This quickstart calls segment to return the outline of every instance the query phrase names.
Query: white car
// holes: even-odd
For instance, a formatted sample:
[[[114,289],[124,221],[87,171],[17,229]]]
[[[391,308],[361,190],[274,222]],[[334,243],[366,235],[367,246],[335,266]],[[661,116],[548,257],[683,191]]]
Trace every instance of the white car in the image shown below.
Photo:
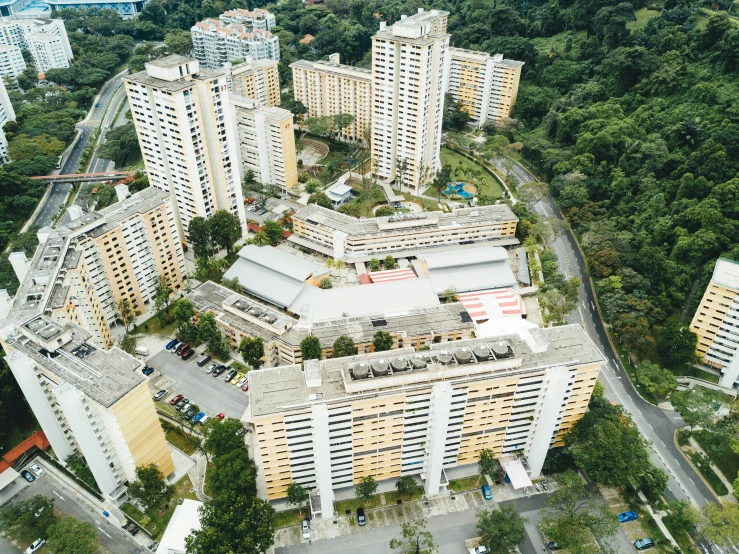
[[[306,540],[310,539],[311,535],[309,521],[308,519],[304,519],[302,522],[302,537],[305,541]]]
[[[248,377],[244,377],[236,383],[236,387],[240,388],[248,381]]]
[[[45,540],[40,538],[36,540],[26,549],[25,554],[32,554],[36,552],[45,544]]]
[[[202,418],[201,418],[199,422],[201,425],[205,425],[212,417],[207,415]]]
[[[32,462],[28,467],[35,475],[39,477],[43,475],[44,474],[44,470],[36,464]]]
[[[487,548],[485,546],[481,545],[476,547],[469,549],[469,554],[483,554],[488,552]]]

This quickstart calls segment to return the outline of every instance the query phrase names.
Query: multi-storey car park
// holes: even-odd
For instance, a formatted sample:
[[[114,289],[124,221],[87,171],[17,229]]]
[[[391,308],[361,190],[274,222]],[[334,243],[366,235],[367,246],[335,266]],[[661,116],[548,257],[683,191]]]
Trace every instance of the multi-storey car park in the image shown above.
[[[426,495],[434,495],[445,489],[446,473],[475,462],[481,449],[488,448],[508,465],[526,471],[523,481],[538,477],[549,448],[561,445],[563,435],[584,414],[604,358],[580,326],[572,325],[544,329],[532,328],[501,336],[456,341],[451,344],[431,344],[429,350],[418,352],[409,348],[265,369],[250,374],[249,405],[243,417],[254,433],[254,456],[258,466],[260,493],[272,500],[284,498],[290,482],[316,488],[311,503],[314,514],[332,518],[334,491],[355,485],[361,477],[371,475],[379,480],[418,474],[424,481]]]
[[[499,246],[518,243],[515,234],[518,219],[506,204],[471,208],[457,208],[450,213],[432,212],[401,214],[396,216],[358,219],[321,207],[312,203],[293,214],[293,235],[288,239],[294,243],[331,257],[349,262],[367,261],[372,258],[383,258],[388,255],[395,257],[414,255],[430,248],[460,245],[478,242],[490,241]]]

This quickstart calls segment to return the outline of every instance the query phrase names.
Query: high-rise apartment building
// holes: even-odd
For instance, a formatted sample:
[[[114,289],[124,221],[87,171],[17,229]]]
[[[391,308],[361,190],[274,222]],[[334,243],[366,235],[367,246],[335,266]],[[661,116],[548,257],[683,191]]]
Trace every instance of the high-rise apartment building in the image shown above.
[[[561,445],[564,434],[584,415],[604,357],[580,326],[570,325],[546,329],[530,328],[502,336],[464,340],[430,345],[428,350],[417,352],[412,348],[327,360],[309,360],[303,364],[264,369],[250,375],[249,406],[243,417],[253,429],[255,460],[258,466],[260,493],[270,500],[285,498],[287,487],[294,482],[316,489],[319,497],[312,509],[325,517],[333,517],[334,490],[351,486],[368,474],[378,480],[421,474],[427,496],[441,492],[446,484],[445,469],[476,463],[480,450],[487,449],[527,472],[529,479],[539,476],[549,448]]]
[[[448,66],[445,62],[449,45],[449,35],[441,30],[443,18],[433,12],[420,11],[417,15],[405,18],[388,28],[382,22],[379,32],[372,38],[372,85],[371,120],[372,131],[371,148],[377,177],[386,182],[395,181],[398,188],[418,193],[419,185],[431,179],[440,167],[440,153],[445,84],[447,80]]]
[[[238,143],[228,119],[228,70],[201,69],[197,60],[175,55],[146,63],[146,70],[129,76],[125,80],[127,95],[150,183],[155,187],[170,193],[180,238],[186,243],[188,223],[195,217],[209,218],[218,209],[228,210],[239,218],[245,233],[246,221],[241,184],[242,172],[239,162]]]
[[[276,24],[276,19],[275,15],[264,9],[256,8],[253,10],[248,10],[240,8],[224,12],[218,19],[225,24],[239,24],[247,26],[250,30],[263,30],[270,31]]]
[[[59,19],[11,19],[0,22],[0,46],[8,47],[3,51],[8,61],[15,60],[11,68],[17,75],[6,74],[2,75],[16,77],[25,67],[25,62],[22,69],[18,72],[17,54],[24,48],[28,50],[32,57],[36,68],[39,73],[43,73],[52,68],[65,68],[70,67],[70,61],[73,57],[63,20]],[[17,53],[10,53],[13,48],[17,49]]]
[[[8,145],[6,136],[4,130],[1,128],[9,121],[14,121],[16,117],[12,104],[10,100],[3,80],[0,77],[0,163],[8,162]]]
[[[281,103],[278,66],[278,61],[265,59],[261,60],[250,60],[229,68],[228,63],[224,66],[229,72],[230,83],[229,88],[234,94],[255,100],[258,106],[269,107],[277,106]]]
[[[510,117],[517,94],[523,62],[504,59],[502,53],[491,57],[488,53],[456,48],[449,48],[449,76],[447,92],[451,94],[455,101],[460,102],[471,118],[473,124],[480,126],[488,120],[498,121],[504,118]]]
[[[717,262],[709,284],[689,328],[698,335],[697,353],[707,365],[717,368],[721,371],[719,385],[732,388],[739,379],[739,262],[721,258]]]
[[[293,120],[293,114],[289,111],[281,108],[259,106],[254,100],[230,94],[231,122],[239,147],[240,156],[239,161],[243,163],[244,171],[252,170],[258,182],[264,185],[275,185],[285,192],[294,187],[298,182]]]
[[[217,19],[207,19],[197,23],[191,28],[191,32],[194,55],[203,67],[214,68],[222,67],[224,63],[251,58],[255,60],[268,59],[280,61],[280,51],[279,38],[268,30],[274,23],[274,16],[263,10],[255,10],[268,14],[271,18],[243,16],[238,13],[255,14],[244,10],[234,10],[223,14]]]
[[[8,325],[0,331],[0,341],[7,355],[5,359],[60,462],[64,463],[70,455],[83,455],[101,492],[117,502],[126,499],[125,483],[135,480],[135,467],[154,463],[165,476],[174,472],[174,464],[149,391],[146,378],[137,370],[144,363],[116,348],[104,352],[88,341],[90,334],[71,322],[56,323],[43,314],[21,323]]]
[[[339,138],[350,141],[363,141],[369,138],[371,110],[372,70],[340,64],[339,54],[331,54],[328,62],[300,60],[291,64],[293,75],[294,97],[307,108],[306,117],[332,116],[338,114],[350,114],[354,116],[352,124],[340,131]]]
[[[26,64],[20,47],[13,45],[0,46],[0,77],[14,79],[21,75],[26,68]]]

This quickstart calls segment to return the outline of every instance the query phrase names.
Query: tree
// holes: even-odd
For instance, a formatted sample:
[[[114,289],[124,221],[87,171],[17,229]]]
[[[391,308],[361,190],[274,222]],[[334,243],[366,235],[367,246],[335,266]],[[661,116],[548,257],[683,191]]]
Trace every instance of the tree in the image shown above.
[[[39,538],[47,539],[49,527],[57,520],[54,513],[54,500],[40,495],[36,495],[27,499],[17,501],[12,503],[0,513],[0,530],[10,539],[20,542],[29,542]]]
[[[195,315],[195,310],[191,300],[184,298],[180,298],[174,304],[173,311],[175,320],[177,324],[176,336],[179,341],[190,342],[197,339],[197,330],[193,325],[193,319]]]
[[[248,498],[256,498],[257,490],[257,474],[256,465],[249,455],[245,448],[238,448],[214,458],[214,470],[210,476],[209,491],[213,497],[221,497],[225,495],[234,494]],[[242,442],[243,444],[243,436],[239,436]]]
[[[695,351],[697,344],[697,335],[688,328],[677,323],[673,322],[668,322],[662,327],[657,346],[658,351],[669,370],[682,368],[695,362],[697,357]]]
[[[281,108],[286,109],[291,112],[298,118],[306,113],[307,113],[307,108],[299,101],[293,98],[289,98],[282,101],[280,105]]]
[[[727,503],[717,504],[712,502],[708,502],[701,508],[701,528],[702,534],[710,543],[727,547],[739,543],[739,505],[735,503]]]
[[[455,286],[451,286],[446,289],[442,295],[442,298],[445,303],[456,302],[458,299],[458,295]]]
[[[146,511],[157,508],[174,496],[175,489],[174,485],[168,485],[164,476],[156,465],[152,463],[147,465],[141,465],[136,467],[136,479],[128,485],[128,495],[137,500]]]
[[[242,554],[259,554],[268,550],[274,542],[274,527],[273,518],[275,511],[266,500],[227,492],[207,502],[200,508],[200,530],[192,532],[186,539],[186,552],[194,554],[228,554],[234,552]]]
[[[528,235],[532,236],[541,243],[546,248],[571,229],[566,220],[558,218],[554,216],[540,216],[536,222],[531,227]]]
[[[375,210],[374,215],[376,217],[387,217],[395,215],[395,210],[390,206],[385,205],[381,206]]]
[[[323,192],[315,192],[309,196],[307,204],[316,204],[327,209],[332,209],[333,205],[329,197]]]
[[[387,255],[383,261],[384,266],[386,270],[393,269],[395,268],[395,262],[394,258],[390,255]]]
[[[46,546],[47,551],[57,554],[92,554],[97,551],[98,547],[97,535],[94,527],[89,523],[79,521],[72,517],[64,517],[49,527]]]
[[[674,391],[678,385],[677,380],[673,373],[654,364],[644,359],[639,365],[636,370],[638,382],[645,387],[648,392],[664,397]]]
[[[455,101],[452,95],[447,93],[444,100],[444,110],[442,120],[442,127],[445,129],[450,129],[459,131],[463,129],[467,123],[471,120],[469,113],[464,105],[460,102]]]
[[[337,268],[339,277],[341,277],[341,270],[345,268],[346,264],[343,260],[340,259],[335,262],[335,267]]]
[[[401,536],[398,538],[393,538],[390,542],[390,549],[403,549],[403,552],[419,554],[423,551],[425,553],[432,554],[438,552],[438,545],[434,542],[432,533],[426,529],[426,520],[421,518],[413,522],[406,522],[401,524]]]
[[[242,236],[242,228],[238,218],[226,210],[217,210],[208,221],[210,232],[210,238],[212,242],[221,247],[226,249],[228,255],[230,256],[234,245]]]
[[[255,369],[259,369],[264,363],[262,359],[265,353],[264,344],[263,340],[258,337],[243,337],[240,343],[238,349],[242,356],[245,363]]]
[[[670,401],[677,412],[679,412],[684,421],[691,427],[696,427],[709,428],[713,425],[717,409],[717,404],[723,402],[723,395],[722,393],[701,387],[693,387],[695,388],[682,391],[677,391],[672,394]]]
[[[319,284],[320,288],[325,289],[329,289],[333,287],[333,285],[330,278],[328,277],[323,277],[319,282]]]
[[[477,527],[481,536],[480,544],[486,547],[491,554],[507,554],[515,550],[517,546],[523,542],[526,536],[524,526],[526,520],[517,513],[514,506],[508,506],[495,510],[481,510],[477,512]]]
[[[369,262],[369,266],[370,272],[380,271],[380,263],[378,259],[376,258],[372,258]]]
[[[322,354],[322,350],[319,339],[314,336],[308,336],[302,339],[300,344],[301,356],[303,360],[317,359],[321,359]]]
[[[128,333],[131,327],[135,322],[136,313],[134,308],[130,301],[126,298],[122,298],[117,304],[118,314],[120,319],[124,326],[125,332]]]
[[[383,351],[390,350],[393,346],[394,340],[391,334],[387,332],[383,331],[377,331],[374,336],[373,343],[374,351]]]
[[[261,231],[255,233],[254,237],[250,241],[258,247],[266,246],[270,244],[270,240],[266,233]]]
[[[359,481],[355,486],[355,491],[358,498],[367,503],[373,495],[377,492],[378,485],[374,478],[370,475],[361,477]]]
[[[692,505],[689,501],[673,498],[669,500],[668,509],[668,514],[665,518],[670,527],[691,532],[700,521],[700,514]]]
[[[188,56],[192,49],[192,43],[191,34],[189,31],[181,30],[174,30],[169,32],[165,35],[164,42],[170,53],[184,56]]]
[[[618,523],[607,505],[593,504],[593,492],[587,488],[579,474],[571,470],[567,470],[558,477],[558,489],[548,497],[549,509],[543,518],[541,527],[545,535],[552,541],[557,543],[564,549],[575,554],[587,554],[596,552],[600,549],[593,541],[591,537],[601,538],[614,536],[618,529]]]
[[[342,335],[335,340],[333,344],[333,358],[338,358],[357,355],[357,349],[352,338],[344,335]]]
[[[188,225],[188,240],[192,247],[195,258],[200,258],[209,259],[213,254],[213,242],[211,234],[211,227],[207,220],[201,217],[194,217]]]
[[[406,498],[410,498],[419,493],[420,487],[414,477],[410,475],[406,475],[400,477],[396,482],[396,488],[400,496]]]
[[[128,159],[141,153],[136,130],[133,123],[130,122],[123,125],[110,129],[105,136],[105,143],[98,149],[98,157],[100,158],[114,161],[117,167],[123,167]]]
[[[269,219],[264,221],[262,228],[263,231],[266,235],[271,245],[275,246],[281,242],[284,238],[283,233],[283,229],[279,222]]]
[[[307,504],[309,497],[309,490],[300,484],[293,481],[287,488],[287,505],[295,506],[298,507],[300,513],[302,514],[302,507]]]
[[[497,471],[497,462],[495,459],[493,452],[488,449],[481,449],[478,455],[478,469],[480,477],[492,475]]]
[[[441,201],[441,195],[446,191],[447,187],[451,180],[452,167],[448,164],[445,164],[442,168],[436,175],[431,184],[431,188],[437,192],[439,201]]]
[[[396,159],[396,183],[401,190],[404,184],[404,180],[407,172],[409,168],[409,163],[408,159],[398,156]]]
[[[227,418],[222,421],[212,419],[204,426],[203,431],[204,439],[203,446],[204,450],[214,458],[218,458],[235,450],[246,448],[244,441],[243,436],[236,434],[243,428],[243,424],[237,419],[233,418]]]

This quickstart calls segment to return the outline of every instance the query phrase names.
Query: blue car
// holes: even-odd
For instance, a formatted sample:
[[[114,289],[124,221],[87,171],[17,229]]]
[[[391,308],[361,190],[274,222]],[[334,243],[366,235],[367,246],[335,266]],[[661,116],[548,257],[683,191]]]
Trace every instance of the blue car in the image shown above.
[[[179,343],[178,342],[176,339],[172,339],[166,346],[166,350],[170,350],[175,346]]]
[[[620,523],[623,523],[636,520],[638,516],[636,512],[632,511],[629,511],[621,513],[618,514],[618,518]]]
[[[491,491],[488,485],[486,485],[488,484],[482,485],[482,493],[486,501],[487,500],[492,500],[492,496]]]
[[[197,423],[206,415],[204,411],[203,413],[202,411],[192,417],[192,422],[196,424]]]

